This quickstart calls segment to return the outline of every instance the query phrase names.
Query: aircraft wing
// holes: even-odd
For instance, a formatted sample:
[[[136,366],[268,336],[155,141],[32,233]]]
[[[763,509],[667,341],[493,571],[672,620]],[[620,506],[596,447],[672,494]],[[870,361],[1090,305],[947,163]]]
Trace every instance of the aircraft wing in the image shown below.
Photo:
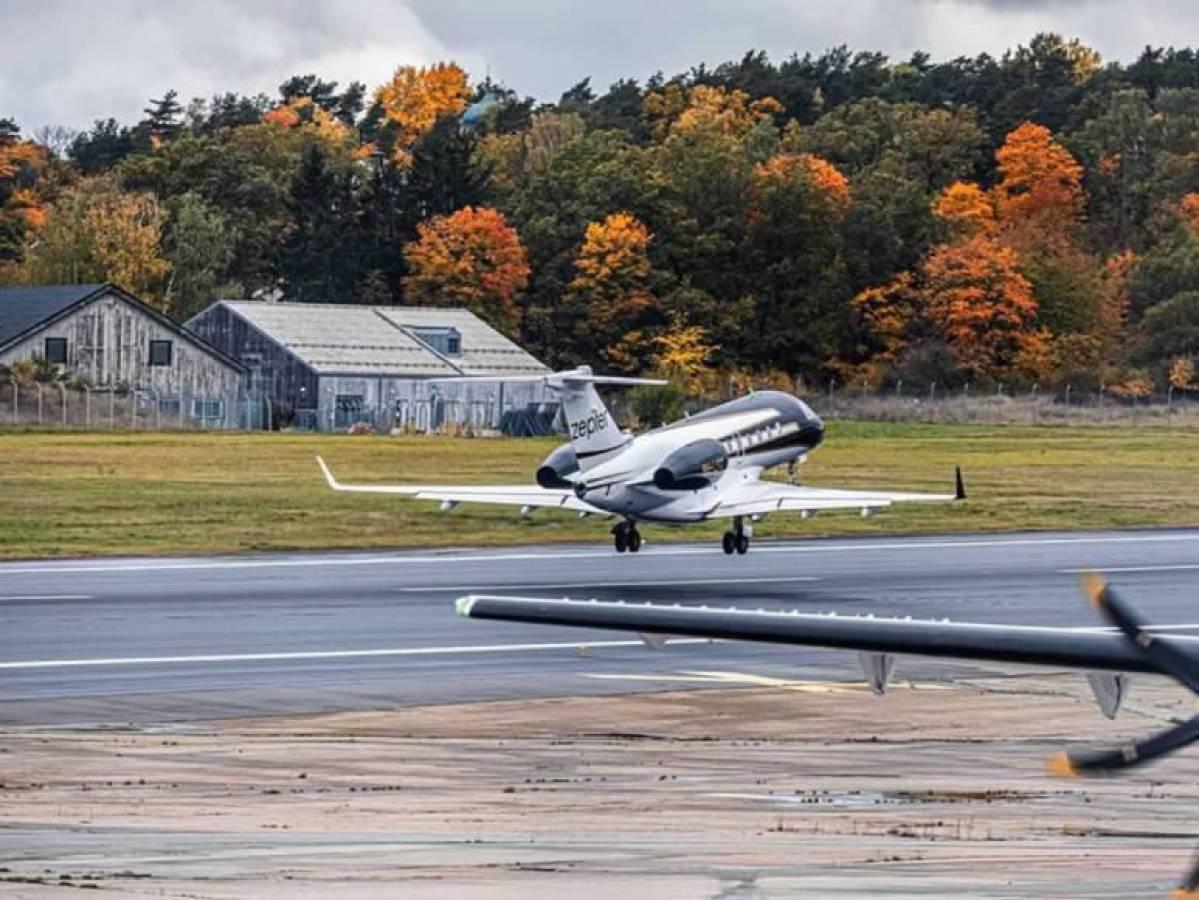
[[[389,494],[452,503],[473,503],[541,508],[554,508],[605,515],[603,511],[581,500],[570,490],[547,489],[536,485],[487,486],[483,485],[345,484],[338,481],[322,458],[317,456],[317,461],[330,488],[342,492]]]
[[[917,655],[964,660],[987,661],[1120,672],[1162,672],[1137,643],[1129,641],[1116,630],[1095,628],[1059,628],[963,623],[944,621],[813,614],[798,612],[635,603],[541,599],[483,595],[470,595],[457,600],[457,613],[467,618],[625,631],[651,635],[683,636],[855,650],[870,653]],[[1185,654],[1199,653],[1199,637],[1157,634],[1154,645],[1175,647]]]
[[[966,495],[960,469],[956,473],[956,492],[944,494],[843,490],[759,481],[749,481],[735,485],[720,494],[720,498],[707,513],[709,518],[757,515],[778,512],[816,512],[824,510],[853,509],[869,512],[903,502],[948,502],[965,499]]]

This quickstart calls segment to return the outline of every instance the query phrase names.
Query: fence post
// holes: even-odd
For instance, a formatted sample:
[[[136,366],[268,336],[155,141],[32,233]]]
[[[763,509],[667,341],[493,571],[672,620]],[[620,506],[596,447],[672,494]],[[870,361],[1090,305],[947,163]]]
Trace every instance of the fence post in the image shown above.
[[[136,430],[137,414],[137,407],[138,397],[136,389],[131,387],[128,392],[128,396],[130,404],[130,426],[131,430]]]
[[[41,382],[36,382],[35,384],[37,391],[37,422],[40,427],[44,424],[43,407],[43,398],[44,392]]]
[[[161,408],[160,397],[156,388],[150,386],[146,392],[153,395],[155,411],[155,431],[161,430]]]
[[[896,385],[896,397],[901,399],[902,395],[902,386],[903,384],[902,379],[898,379]]]
[[[85,421],[84,425],[85,429],[90,430],[91,426],[91,390],[88,384],[84,384],[83,388],[85,395]]]
[[[18,382],[14,379],[10,379],[10,383],[12,387],[13,402],[12,423],[14,426],[18,424],[19,418],[18,412],[19,410],[19,387]]]
[[[115,430],[115,385],[109,384],[108,389],[110,399],[109,406],[109,424],[110,430]]]
[[[268,432],[273,430],[273,405],[269,395],[265,392],[260,392],[261,399],[266,408],[266,418],[262,429]]]
[[[834,401],[834,392],[835,384],[834,379],[830,379],[828,385],[828,399],[830,410],[832,406]]]
[[[56,383],[60,389],[61,403],[61,423],[64,428],[68,426],[67,403],[67,393],[66,386],[61,381]]]

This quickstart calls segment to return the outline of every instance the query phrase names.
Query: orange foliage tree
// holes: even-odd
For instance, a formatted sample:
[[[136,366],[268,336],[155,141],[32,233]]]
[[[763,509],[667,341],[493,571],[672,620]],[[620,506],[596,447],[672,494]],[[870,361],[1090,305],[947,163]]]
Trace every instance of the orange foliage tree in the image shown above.
[[[439,306],[464,306],[508,335],[516,337],[521,317],[516,297],[528,284],[530,268],[518,235],[499,211],[486,207],[465,207],[449,215],[435,217],[417,226],[419,238],[405,247],[404,252],[409,271],[404,280],[405,296],[409,303]]]
[[[602,353],[611,364],[625,371],[635,371],[643,366],[647,339],[640,327],[645,315],[654,305],[654,298],[648,288],[651,267],[647,251],[652,237],[645,225],[627,211],[609,214],[603,221],[589,223],[575,262],[576,275],[568,287],[568,297],[583,304],[587,312],[587,325],[603,349]]]
[[[0,132],[0,263],[12,262],[20,258],[24,241],[23,232],[38,232],[44,227],[46,219],[45,205],[37,190],[38,183],[48,164],[46,149],[33,142],[7,138]],[[16,224],[15,228],[6,227],[5,220]]]
[[[1020,273],[1017,256],[1012,249],[985,235],[979,235],[966,241],[937,247],[923,263],[922,314],[954,354],[961,369],[977,378],[996,379],[1020,372],[1034,377],[1047,356],[1049,335],[1036,326],[1037,303],[1028,280]]]
[[[838,219],[843,218],[851,206],[850,182],[836,167],[821,157],[808,153],[793,154],[781,153],[774,156],[754,168],[751,179],[750,194],[750,218],[761,214],[761,202],[765,194],[773,188],[801,179],[815,189],[817,196],[822,199],[826,207],[824,211]]]
[[[350,128],[338,118],[316,103],[308,96],[293,97],[289,102],[275,107],[263,114],[262,121],[284,129],[303,128],[320,139],[331,144],[341,144],[355,137]]]
[[[1048,128],[1031,123],[1024,123],[1009,134],[995,156],[1001,178],[993,191],[996,210],[1001,221],[1008,227],[1021,233],[1033,227],[1043,238],[1046,231],[1064,233],[1081,217],[1083,203],[1082,168],[1066,148],[1054,141]]]
[[[468,79],[465,71],[454,63],[438,63],[428,67],[400,66],[390,81],[378,88],[375,95],[386,119],[396,130],[393,157],[394,163],[405,169],[412,164],[412,147],[442,116],[458,114],[465,109],[469,93]]]
[[[1186,225],[1193,234],[1199,235],[1199,193],[1188,193],[1180,201],[1178,207],[1179,214]]]

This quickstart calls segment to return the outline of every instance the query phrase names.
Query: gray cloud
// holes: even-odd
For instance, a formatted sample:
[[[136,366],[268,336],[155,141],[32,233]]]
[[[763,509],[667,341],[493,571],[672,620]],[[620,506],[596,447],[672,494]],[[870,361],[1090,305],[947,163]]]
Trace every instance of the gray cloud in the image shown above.
[[[53,123],[81,127],[102,116],[134,121],[148,98],[174,87],[186,98],[220,91],[271,92],[289,75],[313,72],[345,82],[357,78],[374,87],[398,65],[453,57],[478,77],[487,72],[520,91],[548,100],[588,75],[600,90],[619,77],[680,72],[699,62],[714,64],[760,48],[776,59],[844,44],[901,58],[920,48],[939,58],[1005,50],[1046,29],[1080,37],[1110,58],[1131,59],[1147,44],[1185,43],[1199,32],[1199,5],[1192,0],[1037,0],[742,0],[734,5],[726,0],[494,0],[490,4],[471,0],[213,0],[202,4],[172,0],[107,0],[102,5],[75,0],[5,0],[0,6],[0,34],[5,35],[5,54],[0,66],[0,116],[14,116],[27,130]]]

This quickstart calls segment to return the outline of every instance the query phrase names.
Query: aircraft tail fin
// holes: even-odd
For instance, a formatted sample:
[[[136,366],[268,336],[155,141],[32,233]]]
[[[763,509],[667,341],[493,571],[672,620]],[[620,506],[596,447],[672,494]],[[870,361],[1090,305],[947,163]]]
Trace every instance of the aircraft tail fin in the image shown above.
[[[574,369],[538,375],[507,377],[505,381],[542,382],[559,396],[565,415],[570,441],[578,459],[581,469],[585,470],[601,461],[605,455],[625,445],[629,437],[622,432],[596,390],[594,385],[666,385],[667,380],[619,376],[596,375],[589,366],[580,366]],[[494,381],[495,376],[453,376],[433,379],[439,382]]]
[[[589,367],[583,366],[576,369],[553,374],[547,378],[547,385],[559,395],[568,428],[568,435],[581,469],[585,471],[603,460],[610,453],[624,446],[630,437],[622,431],[598,394],[595,384],[625,385],[665,385],[665,380],[614,376],[594,375]]]

